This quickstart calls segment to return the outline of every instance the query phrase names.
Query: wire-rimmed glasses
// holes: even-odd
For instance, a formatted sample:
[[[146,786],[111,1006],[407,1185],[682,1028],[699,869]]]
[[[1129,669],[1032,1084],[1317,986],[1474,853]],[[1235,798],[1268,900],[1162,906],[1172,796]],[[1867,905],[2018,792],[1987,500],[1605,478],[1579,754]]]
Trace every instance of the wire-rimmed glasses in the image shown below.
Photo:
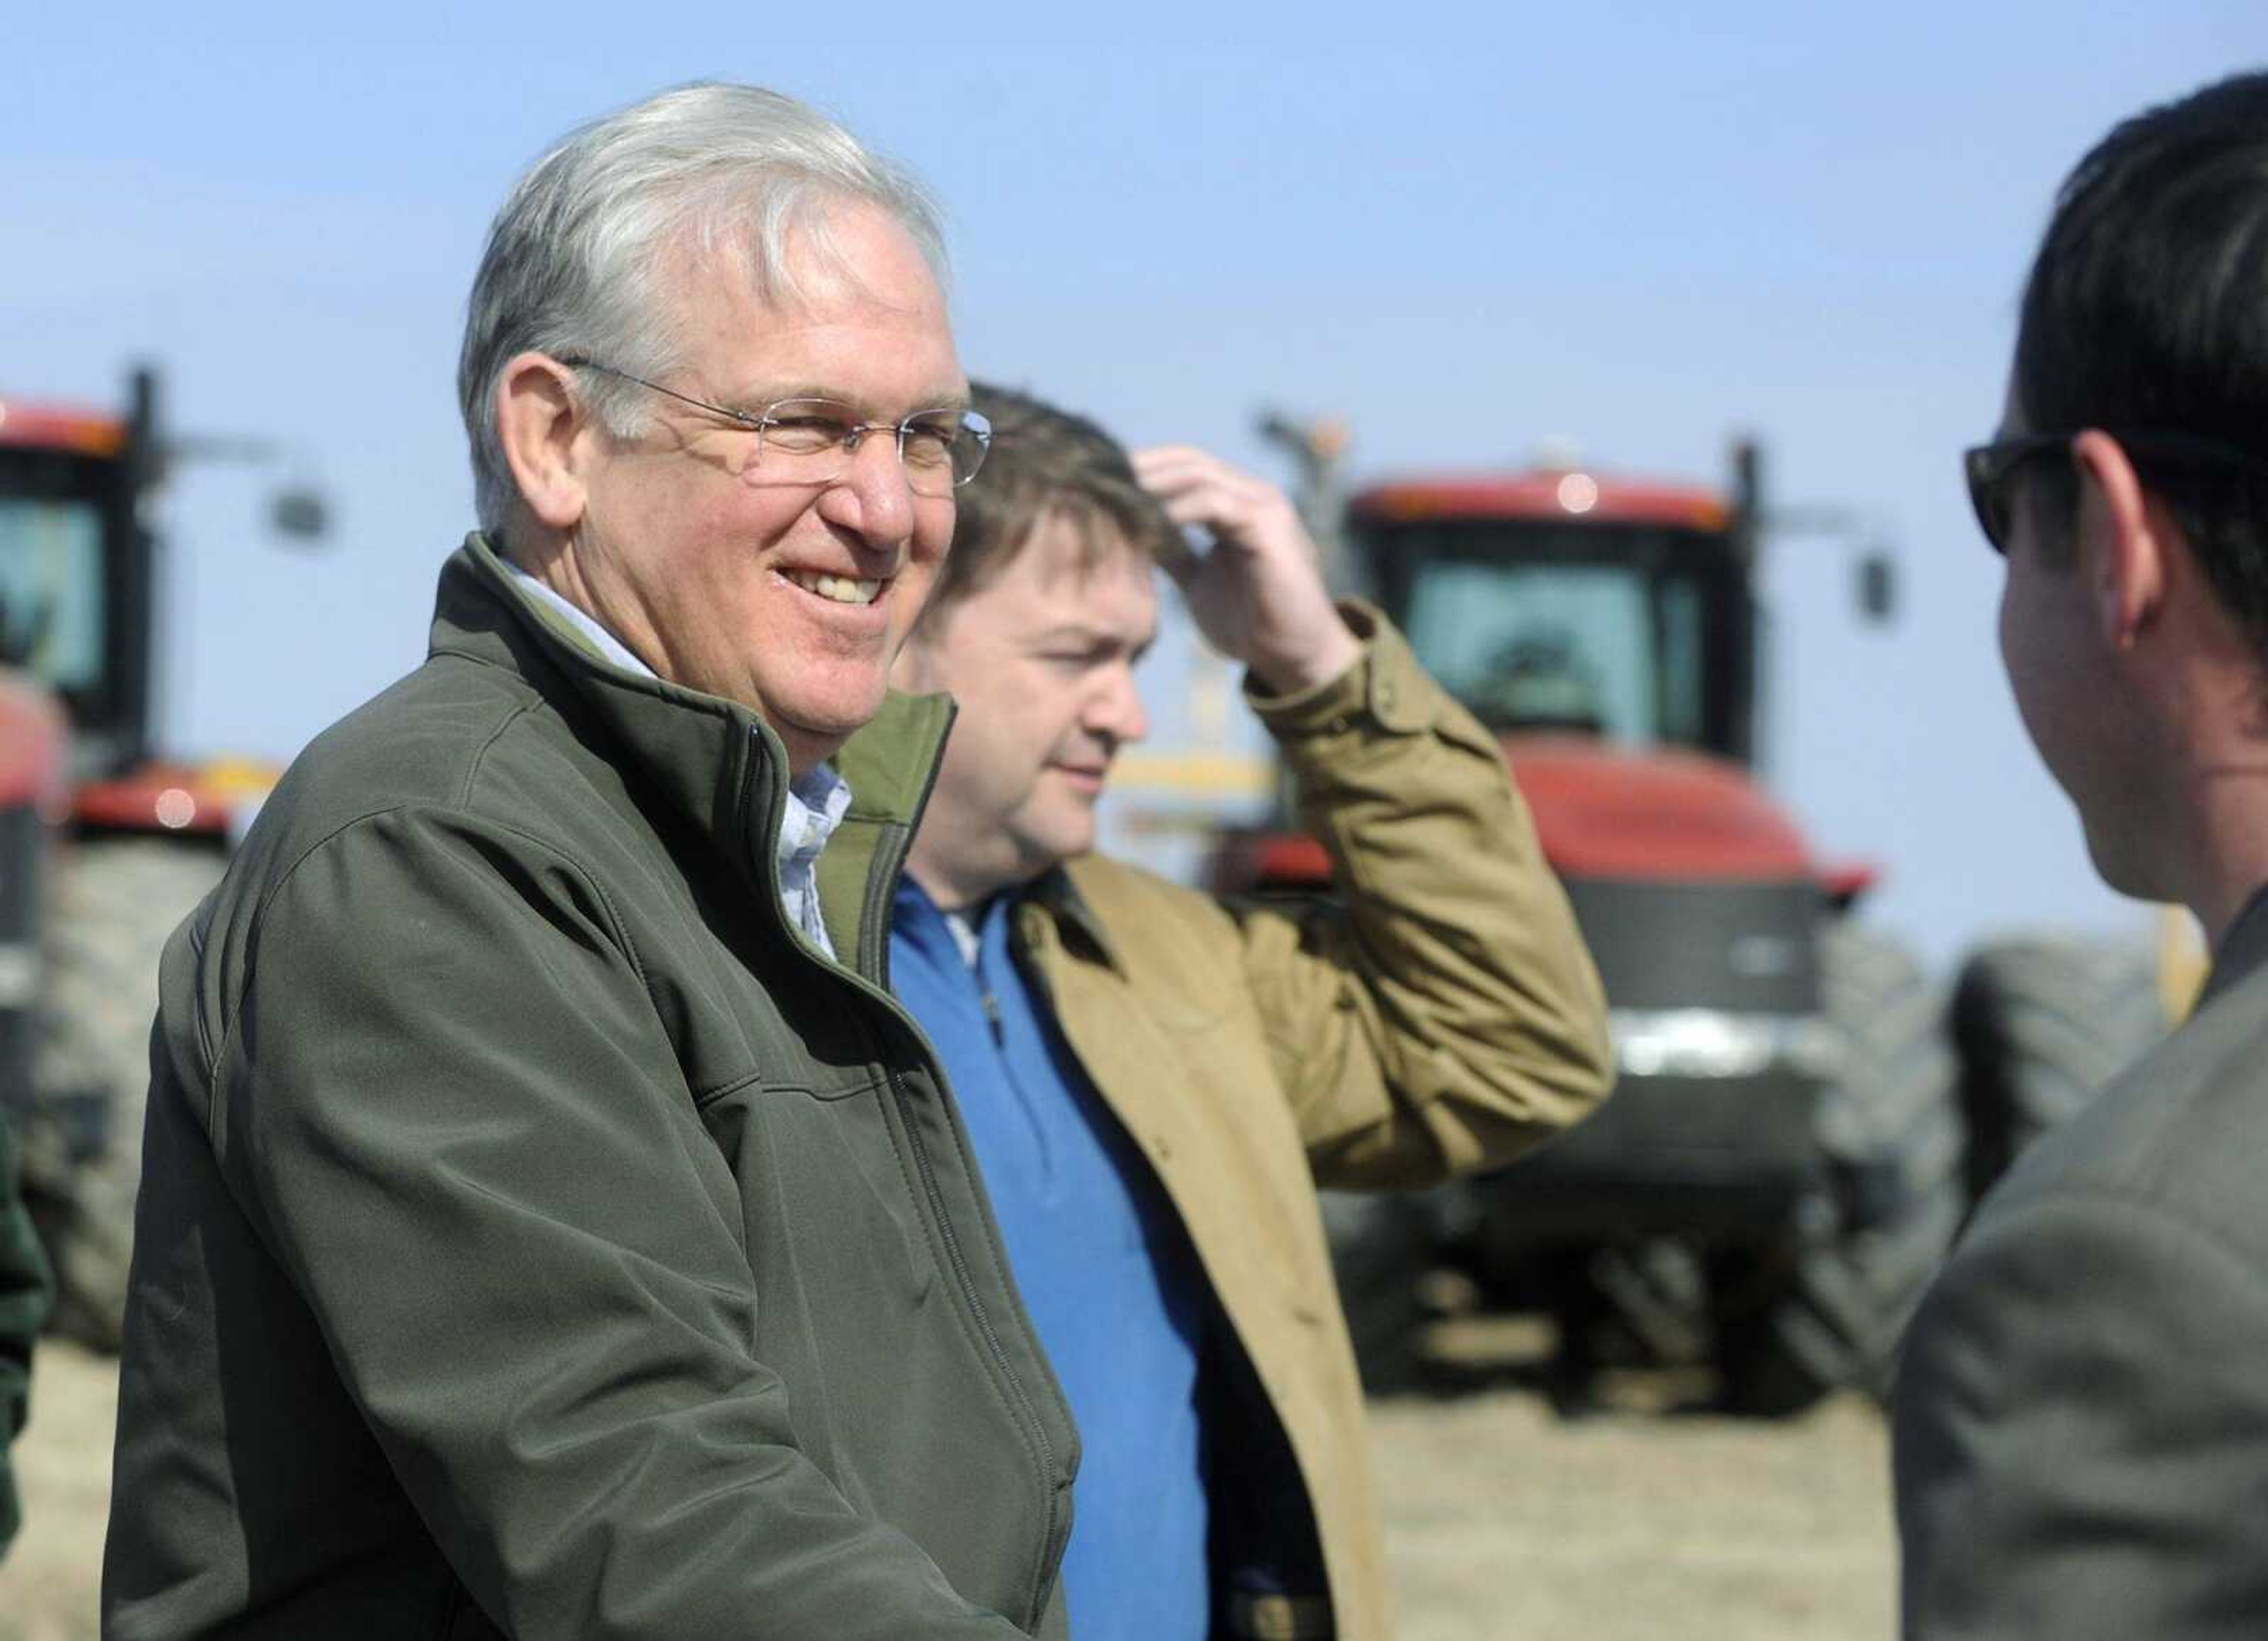
[[[777,401],[755,411],[738,410],[706,401],[585,357],[571,356],[558,358],[562,365],[614,377],[696,408],[757,434],[758,445],[753,460],[783,482],[825,485],[842,478],[863,438],[876,433],[891,435],[909,489],[920,496],[945,496],[969,482],[982,467],[992,437],[989,421],[975,410],[943,408],[917,412],[896,423],[865,422],[846,405],[825,399],[800,398]]]

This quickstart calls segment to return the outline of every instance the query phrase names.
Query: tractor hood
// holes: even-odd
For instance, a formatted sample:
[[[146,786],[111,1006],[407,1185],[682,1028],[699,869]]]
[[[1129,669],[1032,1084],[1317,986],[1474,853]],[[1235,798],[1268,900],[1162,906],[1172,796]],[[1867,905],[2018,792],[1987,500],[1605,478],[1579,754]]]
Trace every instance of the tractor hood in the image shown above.
[[[1862,862],[1820,863],[1793,825],[1737,763],[1688,751],[1616,751],[1589,736],[1527,732],[1499,738],[1514,780],[1528,805],[1547,860],[1565,879],[1686,884],[1811,882],[1836,905],[1848,907],[1876,881],[1875,867]],[[1331,859],[1322,845],[1306,833],[1263,828],[1225,832],[1206,867],[1204,879],[1215,892],[1313,891],[1332,880]]]
[[[1668,880],[1759,880],[1830,876],[1818,868],[1798,830],[1738,765],[1699,754],[1658,749],[1639,753],[1614,749],[1587,737],[1513,733],[1501,738],[1511,770],[1533,813],[1545,854],[1556,871],[1571,877]]]

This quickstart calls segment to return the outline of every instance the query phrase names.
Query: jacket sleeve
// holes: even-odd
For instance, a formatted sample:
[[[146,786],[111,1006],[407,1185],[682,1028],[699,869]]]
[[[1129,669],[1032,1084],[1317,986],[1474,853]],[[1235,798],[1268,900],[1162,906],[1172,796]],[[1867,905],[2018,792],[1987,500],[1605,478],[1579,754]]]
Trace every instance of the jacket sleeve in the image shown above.
[[[913,1542],[850,1505],[800,1450],[783,1382],[751,1353],[756,1306],[734,1182],[698,1117],[625,932],[593,880],[534,840],[450,813],[401,812],[364,819],[318,847],[269,891],[244,958],[239,1005],[223,1021],[209,1131],[239,1196],[315,1316],[342,1379],[423,1520],[475,1601],[504,1632],[526,1637],[1010,1638],[1019,1630],[963,1602]]]
[[[1985,1222],[1929,1293],[1907,1338],[1896,1390],[1894,1440],[1904,1634],[1911,1641],[2055,1636],[2227,1641],[2258,1634],[2268,1593],[2268,1402],[2260,1365],[2268,1358],[2268,1286],[2257,1257],[2158,1205],[2097,1192],[2049,1196]]]
[[[1370,607],[1351,602],[1342,611],[1366,643],[1364,659],[1344,676],[1297,698],[1248,697],[1278,742],[1297,791],[1300,820],[1334,859],[1334,901],[1299,916],[1258,907],[1240,912],[1247,972],[1321,1182],[1348,1187],[1409,1187],[1512,1158],[1575,1122],[1606,1095],[1613,1077],[1601,985],[1561,887],[1543,858],[1531,819],[1493,739],[1419,667],[1400,635]]]
[[[48,1315],[51,1297],[50,1274],[37,1237],[19,1195],[17,1154],[6,1118],[0,1116],[0,1556],[4,1556],[20,1523],[19,1504],[9,1450],[26,1423],[28,1407],[28,1384],[34,1342]]]

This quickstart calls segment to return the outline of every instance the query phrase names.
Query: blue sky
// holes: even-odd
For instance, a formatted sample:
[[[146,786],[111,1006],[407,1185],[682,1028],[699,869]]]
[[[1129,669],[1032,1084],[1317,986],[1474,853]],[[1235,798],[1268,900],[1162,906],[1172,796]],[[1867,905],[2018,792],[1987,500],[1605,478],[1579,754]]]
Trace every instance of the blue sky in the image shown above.
[[[613,7],[31,6],[10,18],[0,71],[0,391],[110,403],[130,358],[160,359],[183,427],[280,438],[331,492],[340,526],[321,556],[279,548],[259,526],[269,475],[193,469],[171,497],[173,607],[164,718],[180,746],[281,754],[419,658],[435,566],[469,522],[452,375],[462,298],[489,216],[522,165],[569,125],[671,82],[706,76],[754,79],[818,102],[926,177],[951,220],[962,356],[970,367],[1094,413],[1130,440],[1192,439],[1271,472],[1248,429],[1263,401],[1347,416],[1359,476],[1417,465],[1501,465],[1563,436],[1604,466],[1706,480],[1738,429],[1765,438],[1781,497],[1855,508],[1894,538],[1904,568],[1905,619],[1886,634],[1852,619],[1847,544],[1789,541],[1773,556],[1769,776],[1823,855],[1875,858],[1888,873],[1872,913],[1943,957],[1986,930],[2138,921],[2091,880],[2073,817],[2022,740],[1992,648],[1997,569],[1968,520],[1954,455],[1997,416],[2019,282],[2056,182],[2118,116],[2268,56],[2268,12],[2251,1],[1836,8],[1731,1],[1717,5],[837,7]],[[1169,722],[1180,653],[1167,644],[1156,687]]]

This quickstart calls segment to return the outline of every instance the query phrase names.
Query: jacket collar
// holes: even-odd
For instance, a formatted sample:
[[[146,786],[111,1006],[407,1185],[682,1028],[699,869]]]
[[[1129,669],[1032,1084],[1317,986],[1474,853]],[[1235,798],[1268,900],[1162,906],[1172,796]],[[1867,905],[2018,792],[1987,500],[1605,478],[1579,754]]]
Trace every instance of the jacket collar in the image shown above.
[[[748,708],[615,666],[572,623],[519,587],[484,536],[475,532],[442,568],[430,652],[455,655],[514,672],[560,705],[563,692],[589,712],[629,752],[640,776],[777,893],[777,865],[771,856],[787,781],[787,756],[777,737]],[[910,827],[933,775],[951,713],[943,698],[891,695],[873,721],[850,739],[835,762],[853,787],[853,817]]]
[[[1032,883],[1023,893],[1024,902],[1038,906],[1052,918],[1060,931],[1078,938],[1091,948],[1092,954],[1113,969],[1123,971],[1123,966],[1108,931],[1076,881],[1077,861],[1057,865]]]
[[[2225,934],[2215,955],[2213,968],[2197,1004],[2198,1008],[2268,964],[2268,885],[2257,891]]]

